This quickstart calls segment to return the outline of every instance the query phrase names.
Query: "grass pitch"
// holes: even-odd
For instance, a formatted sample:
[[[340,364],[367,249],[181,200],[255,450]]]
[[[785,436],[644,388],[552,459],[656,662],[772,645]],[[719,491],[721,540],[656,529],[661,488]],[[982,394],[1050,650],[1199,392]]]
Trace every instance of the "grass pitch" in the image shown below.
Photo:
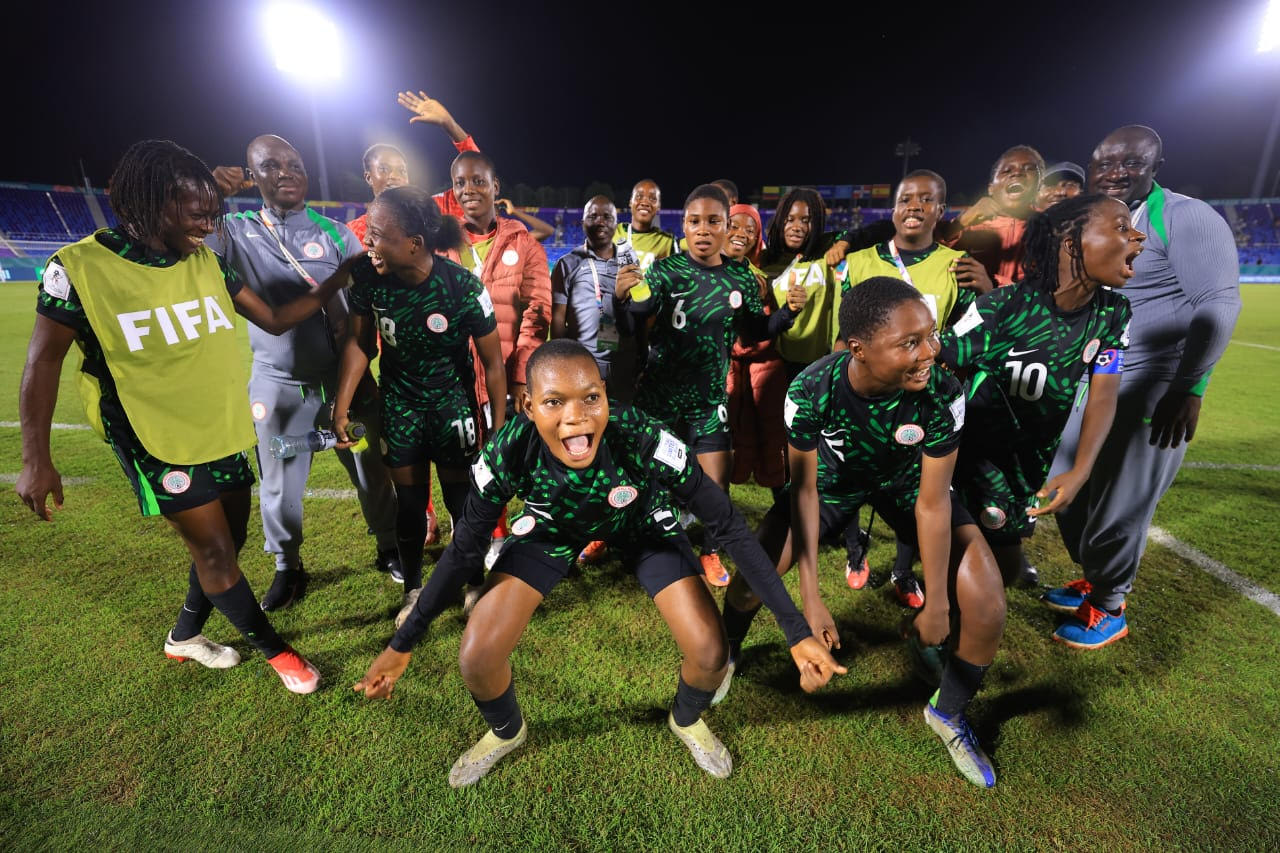
[[[767,615],[757,620],[730,698],[706,717],[735,757],[734,775],[721,782],[702,774],[662,724],[677,672],[676,648],[642,589],[610,562],[560,586],[535,618],[512,663],[531,732],[529,743],[473,788],[454,792],[444,782],[448,766],[484,731],[455,666],[462,624],[455,610],[440,618],[389,702],[367,702],[348,689],[388,638],[401,589],[371,568],[372,549],[353,501],[310,499],[304,555],[314,580],[306,599],[272,620],[325,674],[325,687],[312,697],[293,696],[217,613],[206,631],[240,649],[245,663],[223,673],[166,660],[159,648],[186,589],[186,552],[162,522],[143,520],[111,453],[87,431],[56,431],[52,451],[64,478],[76,478],[53,525],[39,524],[8,489],[0,508],[0,840],[6,848],[289,849],[508,847],[758,849],[1207,847],[1277,849],[1280,833],[1271,817],[1280,795],[1279,619],[1160,546],[1149,549],[1129,610],[1131,637],[1097,653],[1074,653],[1047,640],[1056,620],[1027,591],[1010,591],[1006,640],[970,716],[997,764],[998,788],[984,792],[962,781],[920,715],[927,693],[912,680],[895,628],[903,613],[881,590],[848,591],[842,580],[843,553],[823,552],[823,593],[846,639],[842,658],[852,671],[815,696],[801,694],[781,634]],[[1189,462],[1275,466],[1280,352],[1245,345],[1280,346],[1280,287],[1244,286],[1246,313],[1210,388]],[[1243,575],[1280,592],[1274,519],[1280,510],[1276,471],[1185,467],[1155,522]],[[17,382],[32,321],[33,286],[5,284],[0,299],[0,421],[17,421]],[[1048,523],[1029,545],[1047,583],[1077,576]],[[253,522],[241,563],[255,589],[264,590],[273,568]],[[20,470],[18,430],[0,426],[0,476]],[[319,456],[311,481],[315,488],[349,488],[335,459]],[[84,422],[67,369],[55,421]],[[767,506],[767,491],[734,487],[734,498],[754,521]],[[891,545],[879,539],[872,565],[887,565]]]

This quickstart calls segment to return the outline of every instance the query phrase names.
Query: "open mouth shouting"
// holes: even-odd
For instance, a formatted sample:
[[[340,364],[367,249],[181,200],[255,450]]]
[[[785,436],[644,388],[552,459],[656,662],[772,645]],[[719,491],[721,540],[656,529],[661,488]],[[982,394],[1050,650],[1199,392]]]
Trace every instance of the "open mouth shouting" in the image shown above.
[[[591,457],[593,450],[595,437],[595,433],[581,433],[567,436],[561,436],[561,442],[569,459],[575,462],[587,460]]]

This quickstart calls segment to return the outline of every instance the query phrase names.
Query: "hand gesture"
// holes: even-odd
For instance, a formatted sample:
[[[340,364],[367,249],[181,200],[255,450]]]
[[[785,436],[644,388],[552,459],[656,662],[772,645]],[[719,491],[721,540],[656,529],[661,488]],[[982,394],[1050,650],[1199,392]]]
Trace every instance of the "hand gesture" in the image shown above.
[[[620,299],[625,298],[632,288],[644,280],[638,264],[628,264],[618,270],[615,286],[615,295]]]
[[[246,177],[246,168],[238,166],[219,166],[211,170],[223,198],[231,197],[243,190],[254,187],[254,183],[251,177]]]
[[[812,637],[808,637],[791,648],[790,652],[800,673],[800,683],[803,690],[811,693],[826,685],[835,674],[845,674],[848,670],[835,660],[823,643]]]
[[[441,126],[453,119],[446,107],[438,101],[429,97],[425,92],[420,91],[416,94],[410,91],[398,92],[397,103],[416,115],[410,119],[410,123],[423,122]]]
[[[826,264],[830,267],[835,267],[843,260],[849,252],[850,244],[843,240],[837,240],[827,252],[824,257]]]
[[[974,290],[979,295],[989,292],[993,289],[994,285],[986,269],[980,261],[968,255],[964,255],[953,262],[950,268],[955,274],[958,286]]]
[[[1201,398],[1191,393],[1170,389],[1157,403],[1150,420],[1152,430],[1149,445],[1158,445],[1161,449],[1176,448],[1184,439],[1188,442],[1192,441],[1197,425],[1202,403]]]
[[[804,608],[804,615],[815,638],[824,643],[828,649],[841,647],[839,634],[832,617],[824,603],[819,600]]]
[[[51,514],[46,502],[49,495],[53,495],[54,507],[60,510],[63,506],[63,495],[62,484],[59,472],[51,465],[46,466],[25,466],[18,479],[15,490],[24,504],[44,521],[52,521]]]
[[[501,198],[495,201],[495,207],[506,216],[514,216],[514,205],[509,199]]]
[[[387,646],[372,663],[363,677],[352,686],[355,692],[363,692],[367,698],[387,698],[391,695],[394,685],[404,672],[411,658],[411,653],[400,653]]]
[[[948,638],[950,631],[949,611],[944,607],[932,607],[928,602],[935,600],[930,597],[925,606],[912,622],[912,626],[923,645],[940,645]]]
[[[808,295],[807,289],[800,280],[800,276],[793,276],[793,280],[787,291],[786,300],[787,307],[794,313],[799,313],[804,307],[807,301]]]
[[[1073,469],[1062,473],[1050,479],[1041,490],[1036,493],[1036,497],[1042,500],[1053,493],[1053,498],[1049,503],[1037,508],[1028,508],[1026,512],[1028,516],[1036,517],[1062,511],[1067,509],[1087,480],[1087,475],[1078,474]]]
[[[968,227],[994,218],[1001,213],[1000,207],[992,197],[986,195],[960,215],[960,222],[963,227]]]

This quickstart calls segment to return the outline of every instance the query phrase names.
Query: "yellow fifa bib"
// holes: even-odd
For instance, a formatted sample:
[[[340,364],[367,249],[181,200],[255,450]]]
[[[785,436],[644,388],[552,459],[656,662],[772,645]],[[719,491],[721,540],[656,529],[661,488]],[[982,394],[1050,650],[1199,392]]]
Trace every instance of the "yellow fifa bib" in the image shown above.
[[[926,258],[908,267],[912,283],[926,299],[938,325],[939,332],[944,329],[958,296],[958,286],[955,274],[951,269],[951,264],[965,253],[944,246],[938,246]],[[880,257],[877,247],[870,247],[847,255],[847,274],[841,288],[842,293],[871,277],[884,276],[901,279],[902,275],[895,264]]]
[[[615,227],[614,244],[630,242],[635,253],[642,272],[646,271],[655,261],[669,256],[674,253],[676,242],[673,234],[657,229],[645,232],[631,231],[629,224],[621,224]]]
[[[836,308],[836,287],[833,273],[821,256],[812,261],[801,261],[798,256],[780,271],[777,264],[767,269],[775,306],[786,306],[788,290],[797,283],[806,290],[806,302],[790,329],[783,332],[775,339],[775,347],[780,356],[787,361],[805,364],[811,363],[830,352]]]
[[[99,341],[123,407],[138,438],[151,456],[175,465],[203,464],[244,450],[257,443],[248,408],[247,380],[233,323],[234,308],[215,254],[205,247],[171,267],[146,267],[115,255],[91,235],[57,253],[78,294],[88,321]],[[91,423],[103,437],[97,380],[82,374],[81,394]]]

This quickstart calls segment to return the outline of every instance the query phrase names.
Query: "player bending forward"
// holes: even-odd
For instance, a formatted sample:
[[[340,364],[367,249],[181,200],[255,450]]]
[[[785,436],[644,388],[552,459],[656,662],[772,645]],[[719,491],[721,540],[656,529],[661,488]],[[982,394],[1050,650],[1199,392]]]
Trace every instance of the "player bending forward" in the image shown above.
[[[634,572],[659,609],[684,657],[668,724],[704,770],[721,779],[732,771],[732,757],[701,718],[726,670],[727,653],[724,632],[688,540],[678,524],[673,501],[688,504],[727,549],[781,625],[807,692],[825,685],[834,673],[845,672],[815,638],[725,492],[704,474],[683,443],[642,412],[623,405],[611,412],[595,360],[580,343],[560,338],[542,345],[529,359],[523,412],[498,430],[472,468],[472,484],[463,519],[412,613],[354,688],[371,697],[387,697],[409,663],[412,648],[482,559],[490,530],[506,502],[517,495],[525,500],[525,512],[511,523],[512,534],[492,570],[487,594],[478,602],[462,637],[459,660],[462,677],[490,730],[455,762],[448,779],[454,788],[474,783],[527,738],[527,727],[517,703],[509,658],[540,602],[566,574],[584,542],[602,539],[633,557]]]

